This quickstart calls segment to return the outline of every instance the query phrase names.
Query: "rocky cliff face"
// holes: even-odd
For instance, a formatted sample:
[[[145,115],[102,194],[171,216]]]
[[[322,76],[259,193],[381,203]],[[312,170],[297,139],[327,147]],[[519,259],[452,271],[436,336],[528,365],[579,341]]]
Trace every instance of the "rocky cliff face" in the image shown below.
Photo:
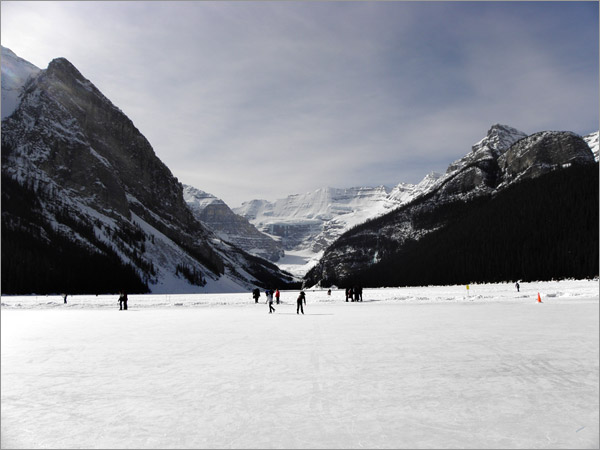
[[[526,137],[527,137],[527,134],[507,125],[495,124],[488,131],[486,136],[480,141],[472,146],[472,150],[471,155],[478,155],[480,160],[483,155],[497,158],[507,150],[513,144],[517,141]],[[455,165],[451,165],[450,169]]]
[[[368,220],[386,213],[410,201],[425,192],[442,176],[433,172],[416,185],[401,183],[391,190],[385,187],[324,188],[303,194],[296,194],[271,202],[264,200],[254,200],[243,203],[241,207],[233,209],[236,213],[245,217],[261,231],[280,240],[287,253],[297,253],[309,258],[317,256],[347,230]]]
[[[524,138],[511,147],[509,151],[502,155],[497,161],[505,184],[524,178],[533,178],[553,170],[573,164],[586,164],[594,162],[594,156],[585,140],[573,133],[567,132],[540,132]]]
[[[225,247],[212,232],[195,219],[183,198],[183,187],[164,164],[157,158],[150,144],[129,119],[66,59],[59,58],[52,61],[47,68],[25,84],[20,97],[20,103],[13,113],[2,122],[2,179],[11,180],[44,198],[43,210],[38,227],[50,225],[64,235],[99,253],[106,253],[106,245],[124,261],[134,267],[152,291],[192,291],[227,278],[229,287],[236,284],[240,290],[259,282],[263,270],[270,277],[285,277],[272,266],[265,266],[237,251],[235,261],[222,253]],[[93,236],[83,237],[65,222],[64,215],[95,229]],[[123,228],[138,228],[143,245],[135,246],[119,235]],[[11,224],[19,223],[16,211],[3,211],[3,220],[12,216]]]
[[[479,195],[484,192],[488,192],[495,189],[499,181],[498,158],[506,152],[511,145],[527,136],[526,134],[506,125],[496,124],[491,127],[485,138],[472,146],[472,151],[460,159],[450,164],[445,174],[430,185],[428,192],[436,191],[438,196],[451,198],[458,196],[466,198]]]
[[[286,250],[303,250],[308,249],[314,253],[318,253],[333,242],[341,233],[350,227],[384,211],[397,204],[397,202],[388,200],[388,191],[384,186],[372,188],[362,187],[345,189],[325,188],[303,194],[296,194],[271,202],[263,200],[255,200],[245,203],[234,211],[246,218],[261,231],[279,239]]]
[[[210,194],[184,184],[184,198],[195,217],[223,240],[231,243],[249,253],[275,262],[285,255],[282,245],[277,241],[263,233],[259,232],[247,219],[234,213],[223,201]]]
[[[408,242],[416,242],[424,236],[445,226],[453,217],[451,209],[437,215],[443,220],[430,220],[435,210],[444,211],[445,206],[457,201],[469,202],[481,197],[495,194],[522,180],[535,178],[547,173],[574,165],[594,164],[594,157],[588,145],[581,137],[569,132],[545,132],[527,136],[509,127],[495,125],[490,130],[486,138],[473,146],[472,152],[449,166],[448,171],[430,185],[429,191],[424,192],[409,203],[386,215],[366,223],[346,233],[325,251],[323,258],[306,276],[306,284],[313,285],[325,280],[350,278],[353,274],[378,262],[383,258],[397,251]]]

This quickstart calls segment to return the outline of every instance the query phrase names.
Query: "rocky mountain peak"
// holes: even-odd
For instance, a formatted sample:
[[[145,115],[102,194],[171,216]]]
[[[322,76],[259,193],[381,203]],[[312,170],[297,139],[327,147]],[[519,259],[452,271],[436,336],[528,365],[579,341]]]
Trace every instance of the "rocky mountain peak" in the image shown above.
[[[194,217],[210,229],[223,240],[231,243],[249,253],[271,261],[276,261],[285,255],[282,244],[276,241],[271,237],[259,231],[245,218],[236,214],[220,199],[211,194],[188,185],[183,185],[183,196]]]
[[[76,67],[65,58],[64,57],[60,57],[52,60],[49,64],[46,70],[48,74],[68,74],[68,76],[76,78],[82,80],[86,80]]]
[[[257,258],[221,240],[196,218],[184,200],[182,185],[156,155],[151,145],[126,115],[111,102],[65,58],[58,58],[19,89],[19,103],[13,113],[2,121],[2,189],[3,201],[25,196],[44,199],[36,205],[37,210],[3,209],[3,218],[12,223],[15,239],[23,233],[22,223],[29,221],[31,230],[36,230],[41,243],[50,231],[60,243],[52,251],[60,252],[63,244],[75,255],[86,255],[91,252],[106,262],[116,259],[128,265],[140,278],[140,283],[155,292],[167,290],[193,291],[210,283],[221,284],[228,289],[245,289],[251,285],[275,282],[281,286],[291,278],[266,261]]]
[[[535,177],[550,171],[573,164],[586,164],[594,162],[594,156],[590,148],[584,139],[575,133],[569,132],[545,131],[536,133],[521,140],[515,144],[504,154],[498,160],[499,167],[503,174],[505,181],[514,181],[515,179]]]
[[[486,137],[472,146],[472,152],[476,153],[484,151],[490,151],[497,157],[508,149],[515,142],[527,136],[527,134],[507,125],[495,124],[488,130]]]
[[[510,127],[494,125],[485,137],[473,147],[473,151],[451,165],[445,175],[431,185],[428,195],[423,195],[383,216],[350,229],[325,250],[322,259],[305,275],[306,285],[319,285],[355,283],[362,274],[368,274],[366,279],[369,283],[383,272],[393,284],[410,272],[411,283],[425,270],[430,272],[434,260],[428,260],[421,269],[413,272],[414,261],[427,254],[439,259],[438,255],[458,255],[457,260],[440,273],[463,265],[465,251],[460,245],[451,251],[440,250],[440,244],[455,243],[457,236],[471,236],[481,232],[481,249],[497,236],[497,251],[486,252],[485,262],[479,261],[471,266],[465,279],[471,279],[473,273],[496,253],[505,251],[507,243],[521,239],[506,239],[503,219],[514,220],[513,214],[501,213],[495,216],[495,207],[489,207],[490,201],[494,200],[507,209],[516,201],[538,208],[549,216],[545,220],[563,213],[562,218],[547,226],[557,232],[557,237],[563,240],[561,244],[571,258],[576,240],[565,239],[564,226],[572,223],[584,225],[572,234],[586,235],[580,248],[583,260],[588,257],[587,242],[597,241],[597,226],[590,222],[589,209],[598,207],[597,189],[595,199],[593,186],[597,186],[597,171],[593,151],[598,136],[593,133],[585,138],[571,132],[544,131],[527,136]],[[574,207],[584,220],[573,220],[573,210],[558,206],[575,204],[573,192],[583,192],[587,195],[576,198],[579,206]],[[510,236],[528,236],[531,232],[518,233],[532,221],[517,219],[518,224],[509,232]],[[591,257],[590,274],[597,274],[597,258]],[[474,211],[480,210],[483,216],[490,214],[487,227]],[[522,254],[521,248],[506,255]],[[535,245],[536,253],[530,256],[537,260],[539,250]],[[502,264],[495,264],[494,271]],[[543,186],[540,190],[531,186]],[[496,232],[488,232],[494,226]]]
[[[184,199],[189,206],[197,209],[205,207],[209,205],[216,204],[220,205],[225,204],[222,200],[211,194],[201,190],[188,185],[184,185],[183,188]]]
[[[50,62],[47,69],[43,71],[38,82],[38,86],[61,103],[66,103],[73,108],[80,122],[84,122],[93,114],[103,114],[101,126],[109,119],[109,115],[119,115],[118,119],[123,122],[127,122],[127,126],[135,128],[130,120],[89,80],[83,76],[75,66],[65,58],[56,58]]]

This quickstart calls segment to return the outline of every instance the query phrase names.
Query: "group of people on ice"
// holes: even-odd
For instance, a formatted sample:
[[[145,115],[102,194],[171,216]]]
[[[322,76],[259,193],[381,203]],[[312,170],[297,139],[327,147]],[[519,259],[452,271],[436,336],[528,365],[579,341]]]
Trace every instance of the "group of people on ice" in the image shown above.
[[[354,286],[356,287],[352,287],[346,288],[346,302],[350,301],[354,302],[363,301],[362,293],[364,289],[360,286]]]
[[[270,298],[272,302],[273,296],[274,296],[276,300],[276,303],[279,304],[280,302],[280,292],[277,288],[275,291],[267,289],[266,291],[265,289],[265,294],[267,297],[267,302],[268,304]],[[259,288],[255,288],[252,292],[253,297],[255,301],[257,304],[261,293]]]
[[[280,299],[281,293],[277,288],[275,291],[268,289],[265,292],[266,298],[267,298],[266,302],[269,306],[269,315],[277,310],[273,307],[274,297],[276,304],[280,304]],[[301,290],[297,299],[297,314],[301,313],[304,314],[303,305],[307,304],[306,303],[306,297],[304,291]],[[259,288],[255,288],[252,292],[253,298],[257,304],[261,294],[261,293]]]

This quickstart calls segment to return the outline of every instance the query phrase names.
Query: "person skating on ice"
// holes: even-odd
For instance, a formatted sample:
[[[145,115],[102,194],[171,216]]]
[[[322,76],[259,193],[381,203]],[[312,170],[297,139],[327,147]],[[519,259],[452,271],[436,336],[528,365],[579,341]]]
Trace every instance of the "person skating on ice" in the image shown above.
[[[275,312],[275,308],[273,306],[273,291],[269,290],[266,291],[267,298],[267,302],[269,306],[269,314],[273,312]]]
[[[299,312],[303,312],[301,313],[304,314],[303,307],[303,303],[305,306],[306,302],[306,297],[304,291],[301,290],[297,299],[297,314],[299,314]]]

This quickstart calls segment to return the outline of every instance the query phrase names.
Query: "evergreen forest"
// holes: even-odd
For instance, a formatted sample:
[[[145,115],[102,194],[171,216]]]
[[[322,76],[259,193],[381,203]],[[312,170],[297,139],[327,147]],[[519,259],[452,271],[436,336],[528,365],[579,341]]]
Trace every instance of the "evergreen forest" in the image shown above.
[[[538,281],[570,278],[583,279],[599,276],[599,189],[598,163],[555,171],[538,178],[525,180],[495,194],[466,202],[459,201],[441,206],[415,219],[419,221],[446,223],[444,227],[416,241],[409,241],[394,250],[376,264],[345,279],[331,279],[327,281],[342,286],[358,284],[368,287],[466,284],[475,282]],[[377,219],[380,226],[393,218],[393,214]]]
[[[30,186],[23,187],[10,178],[2,176],[2,201],[1,254],[2,266],[1,270],[2,294],[88,294],[117,293],[122,289],[129,293],[148,293],[148,287],[131,265],[124,264],[119,258],[107,245],[96,238],[92,226],[82,223],[78,223],[66,214],[58,214],[58,218],[63,222],[69,220],[69,226],[100,248],[105,248],[102,253],[95,251],[69,239],[57,231],[43,219],[42,210],[43,193],[37,192]]]

